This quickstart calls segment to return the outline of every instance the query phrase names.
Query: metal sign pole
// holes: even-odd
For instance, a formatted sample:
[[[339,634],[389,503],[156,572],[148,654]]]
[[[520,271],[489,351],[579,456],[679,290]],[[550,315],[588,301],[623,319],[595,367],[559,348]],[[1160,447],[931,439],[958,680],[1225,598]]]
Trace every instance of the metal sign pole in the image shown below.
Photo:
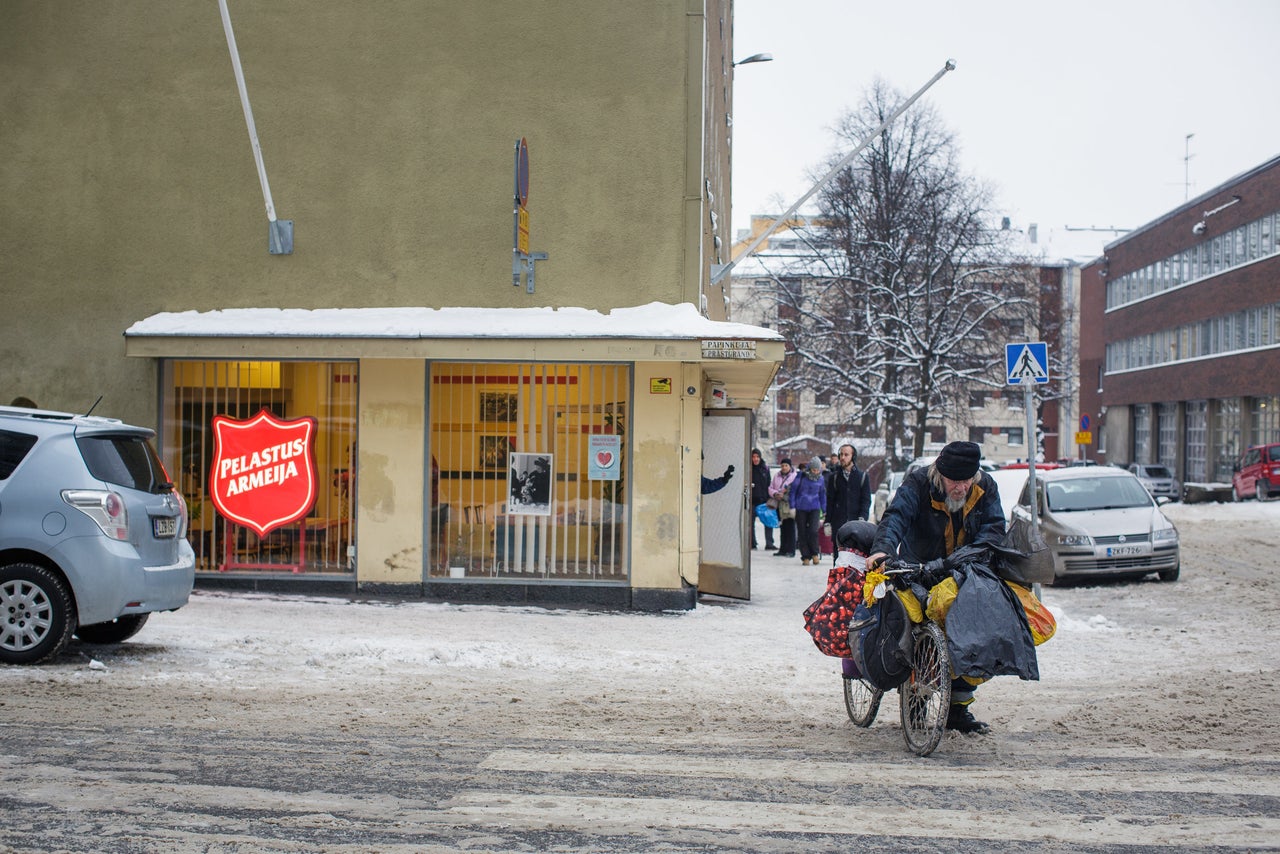
[[[1038,501],[1036,489],[1035,442],[1035,422],[1036,418],[1034,408],[1035,400],[1031,382],[1022,382],[1024,394],[1024,409],[1027,421],[1027,433],[1025,439],[1028,450],[1028,487],[1030,499],[1030,507],[1031,527],[1033,531],[1038,530]],[[1034,583],[1032,587],[1033,594],[1037,600],[1042,600],[1040,583]]]

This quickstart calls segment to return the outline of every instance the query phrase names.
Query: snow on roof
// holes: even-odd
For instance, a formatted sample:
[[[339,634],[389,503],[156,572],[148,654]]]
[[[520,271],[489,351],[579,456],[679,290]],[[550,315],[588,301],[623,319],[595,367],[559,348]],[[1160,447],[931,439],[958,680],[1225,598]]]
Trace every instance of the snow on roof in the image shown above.
[[[643,306],[614,308],[606,314],[578,307],[551,308],[401,307],[310,309],[252,308],[158,313],[133,324],[126,331],[125,336],[176,337],[416,338],[586,338],[734,339],[783,340],[779,332],[748,324],[709,320],[688,302],[675,305],[655,302]]]

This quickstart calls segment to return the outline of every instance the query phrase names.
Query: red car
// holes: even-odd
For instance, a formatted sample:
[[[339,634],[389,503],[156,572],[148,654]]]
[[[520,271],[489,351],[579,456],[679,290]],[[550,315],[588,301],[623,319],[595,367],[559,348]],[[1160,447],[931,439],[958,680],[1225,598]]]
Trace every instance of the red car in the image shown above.
[[[1237,501],[1255,496],[1259,500],[1266,500],[1272,496],[1280,496],[1280,442],[1266,445],[1254,446],[1245,451],[1234,469],[1232,480],[1232,498]]]

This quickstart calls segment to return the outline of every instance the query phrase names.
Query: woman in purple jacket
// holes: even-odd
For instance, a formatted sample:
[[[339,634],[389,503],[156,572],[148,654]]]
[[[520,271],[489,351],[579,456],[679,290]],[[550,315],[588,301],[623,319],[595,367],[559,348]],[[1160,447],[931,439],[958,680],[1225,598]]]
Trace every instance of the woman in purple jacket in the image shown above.
[[[818,529],[826,509],[826,482],[824,478],[822,461],[815,457],[809,464],[803,475],[797,477],[791,489],[790,502],[796,513],[797,540],[803,565],[818,565],[821,553],[818,536]]]

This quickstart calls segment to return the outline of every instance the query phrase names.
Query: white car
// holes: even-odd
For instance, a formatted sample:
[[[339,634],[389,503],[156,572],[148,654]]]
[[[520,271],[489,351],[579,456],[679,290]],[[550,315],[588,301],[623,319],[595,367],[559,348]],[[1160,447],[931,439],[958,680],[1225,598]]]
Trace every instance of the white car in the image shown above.
[[[877,523],[881,520],[885,511],[892,502],[898,488],[905,477],[906,472],[891,472],[886,480],[882,481],[873,495],[872,520]]]

